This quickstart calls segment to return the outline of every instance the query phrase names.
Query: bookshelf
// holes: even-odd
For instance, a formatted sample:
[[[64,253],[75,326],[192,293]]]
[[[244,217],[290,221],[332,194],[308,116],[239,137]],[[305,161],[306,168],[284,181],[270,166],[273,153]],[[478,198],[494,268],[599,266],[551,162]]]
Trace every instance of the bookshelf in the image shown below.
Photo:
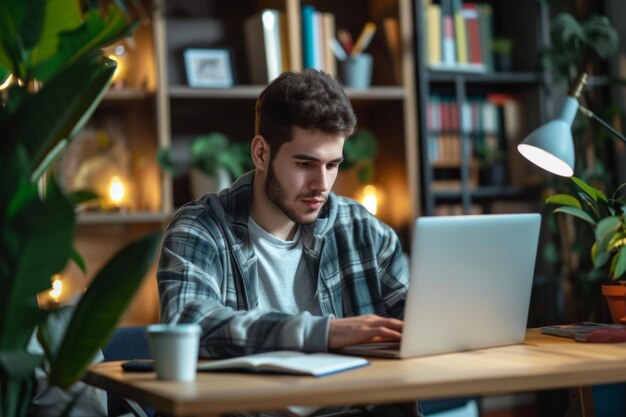
[[[301,11],[305,6],[332,15],[336,29],[347,29],[355,38],[365,23],[371,21],[377,24],[378,29],[367,51],[374,59],[371,87],[364,89],[345,88],[358,117],[358,127],[370,129],[378,139],[379,153],[376,162],[375,184],[394,197],[394,202],[380,212],[383,220],[407,236],[412,219],[419,214],[421,206],[416,121],[414,117],[416,95],[415,91],[412,5],[410,0],[349,0],[339,3],[328,0],[314,0],[238,1],[227,5],[217,1],[198,3],[181,0],[163,0],[158,3],[153,21],[156,60],[159,70],[156,97],[159,147],[180,147],[197,135],[216,131],[224,133],[233,141],[248,143],[254,132],[254,103],[266,84],[259,84],[257,77],[252,77],[245,28],[246,22],[259,17],[264,10],[271,9],[283,17],[288,38],[282,40],[287,49],[282,69],[301,71],[303,66],[304,42],[301,32]],[[231,53],[236,85],[219,89],[190,87],[186,80],[182,57],[183,50],[188,47],[203,48],[227,48]],[[192,198],[187,176],[173,178],[166,173],[163,178],[163,212],[171,212]],[[384,19],[392,19],[397,22],[399,41],[396,60],[392,59],[383,26]],[[342,172],[335,187],[337,193],[352,197],[359,185],[351,172]],[[194,34],[193,29],[203,27]]]
[[[416,58],[419,132],[422,173],[422,194],[423,212],[428,215],[486,213],[511,210],[524,211],[533,209],[527,202],[532,200],[535,192],[532,180],[535,173],[515,151],[515,146],[527,133],[544,120],[551,109],[550,98],[546,88],[547,75],[539,70],[540,50],[548,42],[549,18],[547,6],[539,2],[526,0],[505,6],[495,1],[428,0],[415,2],[415,21],[424,23],[416,26]],[[498,65],[488,46],[493,37],[513,40],[512,67],[503,71],[498,69]],[[480,9],[480,38],[474,39],[474,48],[480,51],[478,62],[471,63],[470,22],[462,16],[465,10],[470,10],[469,18],[478,19]],[[463,28],[458,38],[449,34],[457,28]],[[436,34],[437,29],[447,31],[448,38]],[[445,14],[450,16],[446,24]],[[463,54],[457,49],[466,49]]]

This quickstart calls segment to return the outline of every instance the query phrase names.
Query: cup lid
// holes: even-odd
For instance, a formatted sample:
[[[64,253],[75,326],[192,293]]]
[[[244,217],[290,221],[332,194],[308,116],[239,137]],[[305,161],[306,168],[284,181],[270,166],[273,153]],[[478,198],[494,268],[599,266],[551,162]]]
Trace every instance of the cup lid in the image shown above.
[[[146,326],[146,332],[152,334],[158,333],[165,334],[199,334],[201,330],[200,325],[192,323],[177,323],[175,324],[154,324]]]

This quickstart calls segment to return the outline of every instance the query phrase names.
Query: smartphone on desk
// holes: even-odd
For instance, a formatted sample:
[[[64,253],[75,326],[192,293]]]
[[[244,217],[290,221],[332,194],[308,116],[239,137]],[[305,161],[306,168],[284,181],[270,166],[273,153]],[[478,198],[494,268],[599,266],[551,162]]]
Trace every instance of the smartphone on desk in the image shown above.
[[[122,363],[121,365],[124,371],[133,372],[153,372],[154,368],[153,359],[137,359],[135,360],[130,360]]]

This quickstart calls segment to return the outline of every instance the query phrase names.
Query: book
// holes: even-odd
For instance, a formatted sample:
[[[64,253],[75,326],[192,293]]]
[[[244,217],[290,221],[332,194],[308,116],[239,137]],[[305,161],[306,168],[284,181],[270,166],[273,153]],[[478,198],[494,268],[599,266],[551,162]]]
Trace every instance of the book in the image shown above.
[[[541,334],[570,338],[580,340],[586,339],[585,336],[596,330],[606,330],[613,329],[622,330],[626,329],[626,325],[616,324],[611,324],[588,322],[579,322],[581,323],[544,326],[541,329]]]
[[[491,49],[491,45],[493,37],[493,10],[490,4],[481,4],[483,3],[477,5],[478,13],[480,38],[480,42],[483,61],[488,72],[494,71],[493,56]]]
[[[468,57],[468,63],[482,65],[484,66],[480,33],[480,26],[478,8],[475,3],[463,3],[461,13],[464,19],[467,39]]]
[[[456,62],[461,65],[464,65],[468,63],[468,54],[467,37],[464,18],[461,12],[462,7],[461,0],[453,0],[452,5],[452,14],[454,26],[454,31],[456,50]]]
[[[247,19],[244,23],[244,27],[248,65],[250,73],[251,82],[255,84],[267,84],[280,75],[283,68],[282,59],[282,52],[280,34],[280,18],[279,11],[274,9],[265,9]]]
[[[319,63],[316,62],[316,55],[315,51],[317,47],[317,28],[315,24],[315,17],[316,9],[311,5],[303,5],[301,11],[302,48],[303,58],[303,68],[317,68]]]
[[[441,0],[442,32],[442,62],[444,65],[451,66],[457,64],[456,53],[456,49],[457,47],[455,38],[453,13],[451,0]]]
[[[427,61],[428,65],[441,64],[442,60],[442,23],[441,6],[438,4],[432,4],[428,6],[426,13],[426,39]]]
[[[202,363],[198,364],[198,371],[238,371],[261,372],[300,375],[307,375],[320,377],[369,365],[369,361],[363,358],[329,353],[313,353],[309,354],[295,351],[274,351]]]

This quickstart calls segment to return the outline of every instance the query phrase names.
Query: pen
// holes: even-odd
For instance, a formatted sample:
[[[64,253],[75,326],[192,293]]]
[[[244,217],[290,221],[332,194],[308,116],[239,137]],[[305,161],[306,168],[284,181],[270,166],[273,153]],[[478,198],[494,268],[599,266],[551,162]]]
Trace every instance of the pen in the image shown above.
[[[373,22],[369,22],[365,24],[365,25],[354,46],[350,52],[350,56],[356,56],[363,52],[369,45],[376,31],[376,26]]]
[[[337,58],[337,59],[342,60],[346,60],[348,56],[344,49],[339,42],[334,36],[330,40],[330,45],[331,49]]]
[[[338,29],[337,32],[337,37],[347,54],[350,54],[353,47],[354,46],[352,37],[348,31],[344,29]]]

